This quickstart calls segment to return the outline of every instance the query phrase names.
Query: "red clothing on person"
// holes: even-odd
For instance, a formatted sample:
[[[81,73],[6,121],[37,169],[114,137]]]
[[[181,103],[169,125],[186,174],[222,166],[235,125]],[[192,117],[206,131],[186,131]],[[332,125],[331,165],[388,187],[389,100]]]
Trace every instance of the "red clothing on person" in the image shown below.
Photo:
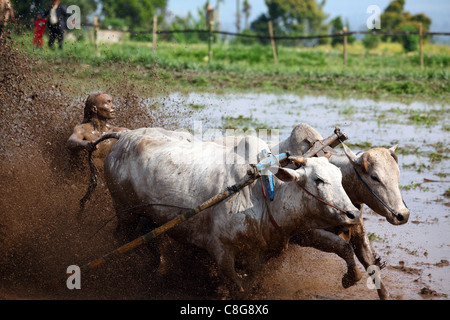
[[[34,33],[33,44],[38,46],[41,47],[43,46],[43,36],[45,31],[45,27],[48,20],[49,19],[38,19],[40,20],[36,20],[34,24]]]

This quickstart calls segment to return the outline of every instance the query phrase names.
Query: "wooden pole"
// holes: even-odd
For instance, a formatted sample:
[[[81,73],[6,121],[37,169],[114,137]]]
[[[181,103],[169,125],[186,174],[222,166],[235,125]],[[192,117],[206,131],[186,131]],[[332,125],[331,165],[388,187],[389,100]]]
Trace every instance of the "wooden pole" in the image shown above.
[[[214,22],[210,21],[209,26],[209,34],[208,51],[208,62],[210,63],[212,60],[213,51],[212,53],[212,47],[213,33],[212,35],[213,27],[213,23]]]
[[[347,34],[346,36],[347,28],[345,27],[343,27],[344,36],[343,43],[343,53],[344,67],[348,66],[347,65]]]
[[[98,29],[99,25],[98,21],[98,17],[96,16],[94,16],[94,42],[97,49],[97,43]]]
[[[157,18],[156,14],[153,18],[153,33],[152,40],[153,54],[156,55],[157,37]]]
[[[419,24],[419,46],[420,58],[420,62],[421,70],[425,69],[424,68],[423,51],[423,26],[421,21]]]
[[[208,46],[208,62],[209,64],[212,60],[212,53],[213,55],[212,48],[213,33],[214,17],[214,9],[210,6],[208,6],[207,9],[207,26],[209,31]]]
[[[273,54],[275,63],[278,63],[278,61],[276,45],[274,38],[273,25],[271,20],[269,20],[268,23],[270,37],[273,50]]]

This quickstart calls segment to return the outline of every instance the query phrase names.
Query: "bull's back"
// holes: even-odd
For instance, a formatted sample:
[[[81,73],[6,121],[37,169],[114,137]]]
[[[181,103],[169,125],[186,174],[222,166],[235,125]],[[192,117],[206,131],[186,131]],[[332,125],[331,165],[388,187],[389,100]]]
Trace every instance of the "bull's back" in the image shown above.
[[[227,165],[224,161],[227,152],[225,148],[214,143],[194,142],[171,137],[164,135],[152,136],[150,131],[142,129],[124,134],[112,148],[105,160],[105,175],[106,181],[116,204],[125,207],[129,207],[153,203],[168,204],[187,208],[194,207],[222,191],[227,186],[235,183],[246,174],[246,166]]]

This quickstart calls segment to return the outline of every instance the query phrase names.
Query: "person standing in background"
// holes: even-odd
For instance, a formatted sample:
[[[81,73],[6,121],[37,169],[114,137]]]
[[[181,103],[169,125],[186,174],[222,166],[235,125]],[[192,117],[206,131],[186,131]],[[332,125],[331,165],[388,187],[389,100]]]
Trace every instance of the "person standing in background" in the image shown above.
[[[61,4],[59,0],[52,0],[52,6],[45,12],[44,17],[48,18],[48,23],[47,23],[49,30],[49,39],[48,46],[53,50],[55,40],[58,40],[59,48],[61,51],[63,47],[64,33],[66,29],[66,21],[69,16],[71,16],[67,13],[67,9],[65,5]]]
[[[43,10],[39,10],[37,14],[36,20],[34,23],[34,31],[33,46],[36,48],[42,49],[43,47],[43,36],[45,31],[45,27],[48,20],[43,18],[43,14],[44,14]]]
[[[4,29],[7,25],[7,24],[10,18],[11,20],[12,21],[16,21],[14,14],[13,8],[11,4],[10,0],[0,0],[0,37],[2,34]]]

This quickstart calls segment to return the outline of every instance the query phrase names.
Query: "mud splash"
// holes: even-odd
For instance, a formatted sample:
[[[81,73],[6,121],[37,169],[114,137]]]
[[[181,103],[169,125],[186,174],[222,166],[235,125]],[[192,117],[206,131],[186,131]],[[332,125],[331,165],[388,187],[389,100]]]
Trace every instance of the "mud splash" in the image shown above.
[[[65,283],[55,285],[50,279],[59,279],[69,265],[86,263],[114,249],[116,244],[112,236],[114,226],[112,205],[108,192],[101,179],[81,223],[75,219],[79,201],[86,191],[89,175],[86,152],[72,154],[64,145],[74,126],[82,120],[84,101],[89,92],[82,96],[74,96],[68,86],[55,77],[50,68],[43,70],[38,62],[21,53],[23,44],[13,42],[9,39],[1,38],[0,49],[0,152],[0,251],[0,298],[13,299],[32,298],[41,299],[66,297]],[[115,123],[131,128],[163,125],[169,128],[176,125],[178,111],[167,111],[162,104],[149,108],[137,94],[132,79],[122,75],[121,85],[108,88],[92,88],[92,92],[102,90],[110,94],[118,108]],[[106,269],[105,274],[119,274],[123,282],[107,276],[94,280],[93,285],[70,298],[137,298],[143,281],[139,275],[147,273],[141,270],[145,264],[130,264],[126,257],[127,265],[118,263],[122,271]]]

